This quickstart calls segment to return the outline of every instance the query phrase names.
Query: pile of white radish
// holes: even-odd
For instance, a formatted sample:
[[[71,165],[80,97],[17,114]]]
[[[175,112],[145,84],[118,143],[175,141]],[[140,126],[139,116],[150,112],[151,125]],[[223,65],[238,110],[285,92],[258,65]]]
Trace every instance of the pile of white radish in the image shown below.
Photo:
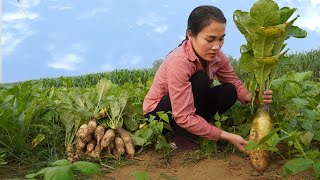
[[[72,162],[76,161],[80,157],[85,156],[89,156],[93,158],[101,158],[109,156],[107,155],[112,155],[117,158],[122,155],[126,155],[133,159],[135,152],[135,148],[130,135],[126,130],[120,127],[116,129],[107,128],[102,125],[98,125],[96,119],[92,118],[88,123],[81,125],[76,134],[76,151],[74,154],[74,149],[72,144],[68,144],[66,148],[67,148],[67,152],[68,160]]]

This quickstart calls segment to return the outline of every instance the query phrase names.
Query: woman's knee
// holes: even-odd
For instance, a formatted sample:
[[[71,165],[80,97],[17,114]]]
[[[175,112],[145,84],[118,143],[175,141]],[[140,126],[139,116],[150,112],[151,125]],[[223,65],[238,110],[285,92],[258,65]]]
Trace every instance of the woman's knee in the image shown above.
[[[237,100],[237,92],[236,88],[233,84],[229,83],[223,83],[222,85],[224,89],[224,93],[228,95],[231,98],[235,100]]]

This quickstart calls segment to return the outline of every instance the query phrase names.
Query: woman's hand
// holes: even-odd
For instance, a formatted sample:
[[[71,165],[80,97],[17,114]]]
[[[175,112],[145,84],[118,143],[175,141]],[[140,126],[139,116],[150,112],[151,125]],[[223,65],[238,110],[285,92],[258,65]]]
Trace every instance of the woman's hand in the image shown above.
[[[222,130],[221,137],[221,139],[227,140],[228,141],[236,147],[239,151],[244,152],[246,144],[247,144],[247,141],[245,139],[238,135],[227,132]]]
[[[272,103],[272,90],[266,90],[262,96],[263,102],[264,104],[268,104]],[[252,96],[251,92],[250,94],[249,92],[247,95],[246,93],[245,99],[245,103],[247,103],[251,102]],[[259,104],[260,103],[259,100],[258,96],[259,90],[258,88],[256,91],[256,96],[254,100],[255,105],[256,104]]]
[[[272,103],[272,90],[266,90],[262,96],[263,100],[264,105],[265,104],[268,104]]]

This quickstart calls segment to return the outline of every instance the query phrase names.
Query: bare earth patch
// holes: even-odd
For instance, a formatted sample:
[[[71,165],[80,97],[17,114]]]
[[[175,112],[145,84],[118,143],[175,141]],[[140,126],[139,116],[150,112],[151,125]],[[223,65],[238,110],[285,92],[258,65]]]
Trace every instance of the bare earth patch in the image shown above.
[[[165,163],[161,154],[151,150],[149,150],[137,156],[141,161],[137,160],[131,164],[117,167],[113,170],[107,170],[109,171],[102,179],[131,180],[137,180],[133,173],[138,172],[144,172],[148,173],[149,177],[154,180],[159,179],[165,179],[163,178],[159,178],[161,172],[173,178],[181,180],[248,180],[283,179],[280,175],[281,168],[284,162],[279,157],[273,157],[271,163],[266,172],[262,173],[255,171],[250,164],[249,157],[243,154],[230,154],[223,157],[218,157],[206,158],[198,161],[193,156],[191,152],[182,152],[176,151],[171,154],[171,163]],[[305,172],[288,178],[291,180],[313,179],[312,172]]]

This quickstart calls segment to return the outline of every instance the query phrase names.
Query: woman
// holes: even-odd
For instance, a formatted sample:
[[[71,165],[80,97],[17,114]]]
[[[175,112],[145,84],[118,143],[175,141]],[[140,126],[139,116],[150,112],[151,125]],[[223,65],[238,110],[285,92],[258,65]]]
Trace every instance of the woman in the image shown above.
[[[229,61],[223,52],[220,50],[224,42],[226,24],[226,20],[221,10],[213,6],[199,6],[192,11],[188,19],[188,25],[186,33],[186,38],[179,47],[172,51],[166,58],[160,66],[156,74],[152,85],[144,100],[143,109],[146,118],[152,115],[157,116],[156,112],[161,111],[172,111],[174,118],[171,123],[174,128],[177,125],[190,133],[198,136],[205,137],[213,141],[226,140],[233,144],[238,150],[243,151],[247,141],[242,137],[238,135],[224,131],[208,123],[208,121],[217,113],[222,114],[227,110],[238,100],[244,104],[246,104],[251,101],[252,95],[244,86],[235,73]],[[272,103],[272,91],[269,90],[264,93],[263,99],[264,103]],[[222,85],[211,87],[215,75]]]

